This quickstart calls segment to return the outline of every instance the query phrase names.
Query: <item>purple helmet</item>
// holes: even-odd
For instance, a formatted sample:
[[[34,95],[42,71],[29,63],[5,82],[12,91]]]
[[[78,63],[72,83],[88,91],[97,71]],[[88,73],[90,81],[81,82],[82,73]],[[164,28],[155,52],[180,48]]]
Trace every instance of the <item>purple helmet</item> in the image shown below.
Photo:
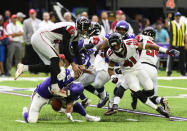
[[[118,22],[117,21],[116,27],[116,31],[122,35],[124,35],[128,32],[129,28],[129,25],[126,21],[122,20]],[[124,29],[124,32],[119,31],[120,29]]]

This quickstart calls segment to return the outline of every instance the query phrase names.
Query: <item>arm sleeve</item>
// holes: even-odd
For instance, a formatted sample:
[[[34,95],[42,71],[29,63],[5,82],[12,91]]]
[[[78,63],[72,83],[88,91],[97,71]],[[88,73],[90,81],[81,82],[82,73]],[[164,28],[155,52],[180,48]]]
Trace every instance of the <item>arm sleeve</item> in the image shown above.
[[[59,46],[59,50],[60,54],[64,54],[66,59],[67,59],[69,63],[72,63],[73,61],[71,53],[70,55],[70,51],[69,47],[71,35],[66,31],[64,31],[63,34],[62,42],[60,42]]]
[[[82,57],[79,51],[78,42],[79,41],[75,41],[73,42],[72,43],[73,49],[75,56],[77,60],[78,65],[82,65]]]

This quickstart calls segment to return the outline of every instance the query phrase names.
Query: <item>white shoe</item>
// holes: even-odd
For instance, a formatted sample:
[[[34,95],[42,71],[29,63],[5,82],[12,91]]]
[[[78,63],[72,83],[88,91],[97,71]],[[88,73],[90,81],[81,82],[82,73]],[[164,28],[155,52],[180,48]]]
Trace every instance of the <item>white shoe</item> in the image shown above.
[[[91,116],[87,114],[85,117],[86,121],[97,122],[101,120],[100,117],[92,116]]]
[[[28,112],[28,111],[27,107],[24,107],[22,111],[22,116],[24,116],[24,113],[27,112]]]
[[[17,69],[15,75],[14,80],[18,80],[17,79],[24,71],[24,65],[20,63],[17,65]]]

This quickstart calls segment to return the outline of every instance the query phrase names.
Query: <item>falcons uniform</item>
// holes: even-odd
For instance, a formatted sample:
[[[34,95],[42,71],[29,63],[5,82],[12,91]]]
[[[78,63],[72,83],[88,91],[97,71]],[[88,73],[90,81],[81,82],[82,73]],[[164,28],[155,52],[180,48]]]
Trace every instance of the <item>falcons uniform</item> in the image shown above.
[[[31,43],[33,47],[33,48],[37,53],[44,63],[46,65],[50,65],[50,59],[54,57],[58,57],[58,54],[55,48],[54,49],[54,44],[57,43],[64,44],[58,47],[60,47],[60,53],[62,53],[63,48],[67,50],[65,53],[64,51],[64,53],[66,57],[71,64],[72,60],[69,55],[70,54],[66,54],[69,48],[69,42],[76,41],[78,41],[79,36],[75,28],[75,24],[74,24],[70,22],[60,22],[55,24],[54,25],[41,28],[35,33],[34,34],[31,39]],[[63,38],[63,42],[62,40]]]
[[[155,95],[157,95],[157,76],[158,72],[157,71],[157,67],[156,65],[158,61],[158,51],[154,50],[142,50],[140,57],[140,60],[142,64],[142,66],[147,73],[148,73],[150,77],[153,82],[154,92],[155,90]],[[138,35],[140,36],[137,36],[137,40],[140,41],[142,41],[143,37],[146,37],[142,35]],[[152,42],[150,41],[147,42],[150,44],[152,44]]]
[[[153,89],[153,85],[151,80],[145,70],[144,71],[142,67],[139,58],[139,52],[137,48],[138,48],[138,43],[136,39],[126,39],[128,40],[123,40],[125,56],[121,56],[117,55],[109,48],[109,51],[108,49],[107,53],[109,60],[119,64],[120,67],[123,74],[123,82],[120,84],[125,88],[129,88],[134,91],[136,92],[136,91],[140,90],[140,84],[142,85],[145,90],[151,90]]]
[[[53,97],[53,95],[50,90],[51,86],[51,78],[49,77],[43,82],[39,85],[37,87],[34,91],[32,95],[30,107],[28,112],[25,112],[24,117],[25,121],[28,122],[34,123],[38,121],[38,119],[39,113],[41,109],[44,105],[48,104],[49,100]],[[66,76],[64,80],[65,81],[58,81],[58,84],[61,89],[66,88],[68,89],[69,94],[67,98],[67,100],[71,100],[73,101],[78,99],[79,95],[81,95],[83,91],[83,86],[79,83],[73,83],[74,78],[71,75],[71,74],[70,70],[66,69]]]

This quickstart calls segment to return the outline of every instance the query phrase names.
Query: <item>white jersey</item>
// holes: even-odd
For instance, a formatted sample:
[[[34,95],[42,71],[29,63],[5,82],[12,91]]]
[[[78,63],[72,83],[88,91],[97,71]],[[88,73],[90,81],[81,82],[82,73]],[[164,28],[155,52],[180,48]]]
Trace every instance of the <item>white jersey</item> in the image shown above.
[[[56,23],[50,26],[45,26],[38,29],[37,32],[38,33],[42,36],[40,37],[45,37],[45,39],[47,39],[53,44],[58,43],[62,40],[63,36],[67,31],[71,36],[70,42],[74,41],[78,41],[79,37],[77,31],[75,27],[75,24],[71,22],[58,22],[60,23]]]
[[[154,50],[142,50],[140,57],[140,61],[144,63],[148,63],[156,66],[156,65],[158,61],[158,51]],[[142,41],[140,40],[144,38],[147,36],[139,35],[137,37],[138,41]],[[151,44],[155,44],[152,42],[151,41],[151,40],[148,40],[147,43]]]
[[[136,69],[140,67],[139,65],[141,65],[139,61],[139,53],[137,49],[138,47],[138,43],[136,39],[126,39],[128,40],[123,40],[124,48],[125,56],[120,57],[120,56],[117,55],[109,48],[107,52],[107,55],[110,61],[112,61],[116,63],[118,63],[121,68],[122,72],[125,70],[134,69]]]

